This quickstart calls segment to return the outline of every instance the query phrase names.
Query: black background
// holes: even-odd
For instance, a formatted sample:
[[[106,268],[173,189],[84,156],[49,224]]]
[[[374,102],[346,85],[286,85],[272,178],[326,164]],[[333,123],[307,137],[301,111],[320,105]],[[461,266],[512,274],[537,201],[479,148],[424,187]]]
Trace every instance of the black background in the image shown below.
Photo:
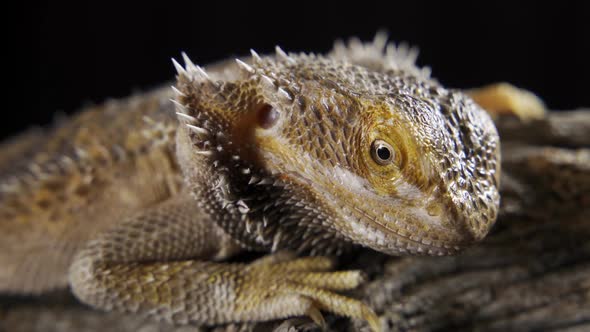
[[[178,3],[160,0],[156,4],[123,2],[107,4],[97,1],[90,4],[27,4],[25,8],[4,12],[15,22],[4,28],[3,53],[13,57],[5,62],[3,80],[13,86],[5,100],[16,102],[14,106],[4,106],[0,137],[6,137],[34,124],[48,124],[56,111],[70,113],[89,103],[98,103],[109,97],[120,97],[172,80],[174,73],[169,57],[179,57],[181,51],[186,51],[196,63],[205,64],[228,56],[245,55],[251,47],[262,53],[272,51],[276,43],[289,51],[327,52],[335,39],[357,36],[370,41],[378,29],[386,29],[393,41],[406,41],[421,48],[419,63],[431,66],[435,77],[447,86],[463,88],[477,86],[496,81],[507,81],[534,91],[544,99],[551,109],[564,109],[590,105],[589,81],[590,7],[582,2],[562,2],[543,5],[536,1],[528,4],[490,1],[484,4],[448,4],[442,1],[410,3],[395,1],[372,3],[365,1],[339,2],[328,5],[319,1],[311,2],[277,1],[267,4],[242,3],[235,5],[226,1]],[[10,69],[17,70],[13,77],[7,76]]]

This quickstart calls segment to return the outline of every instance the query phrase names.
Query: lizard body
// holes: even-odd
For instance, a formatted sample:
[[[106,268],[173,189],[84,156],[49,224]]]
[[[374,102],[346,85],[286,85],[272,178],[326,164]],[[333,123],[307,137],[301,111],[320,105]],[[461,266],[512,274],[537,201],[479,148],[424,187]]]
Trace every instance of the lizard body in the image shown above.
[[[413,51],[388,45],[380,35],[373,43],[338,44],[329,55],[286,54],[278,48],[275,55],[261,57],[254,52],[247,62],[225,63],[203,70],[185,57],[185,67],[175,63],[178,73],[175,89],[159,89],[145,95],[90,108],[50,130],[31,132],[4,144],[0,151],[0,292],[35,293],[69,285],[80,300],[98,308],[140,313],[178,323],[220,324],[235,321],[268,320],[303,314],[322,324],[321,310],[366,319],[375,331],[380,327],[373,310],[358,301],[334,293],[355,287],[363,280],[359,271],[330,272],[334,262],[322,255],[336,255],[358,244],[391,254],[448,255],[484,237],[495,220],[498,208],[499,146],[497,131],[486,112],[461,91],[446,89],[415,65]],[[248,264],[221,262],[245,249],[275,253]],[[284,249],[309,257],[295,258]]]

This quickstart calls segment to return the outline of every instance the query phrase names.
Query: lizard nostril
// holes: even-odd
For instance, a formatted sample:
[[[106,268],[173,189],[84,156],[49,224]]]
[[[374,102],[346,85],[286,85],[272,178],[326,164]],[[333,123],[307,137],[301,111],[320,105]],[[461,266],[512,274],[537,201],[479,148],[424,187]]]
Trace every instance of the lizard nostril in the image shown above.
[[[258,125],[263,128],[266,129],[272,128],[278,121],[279,117],[279,113],[275,108],[268,104],[264,104],[258,107],[256,116]]]

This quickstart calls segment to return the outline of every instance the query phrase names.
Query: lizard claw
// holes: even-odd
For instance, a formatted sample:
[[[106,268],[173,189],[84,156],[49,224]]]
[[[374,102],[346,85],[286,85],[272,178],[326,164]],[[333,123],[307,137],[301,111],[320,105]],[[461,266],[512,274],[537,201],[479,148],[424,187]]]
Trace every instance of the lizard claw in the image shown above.
[[[366,279],[362,271],[330,271],[335,263],[327,257],[314,257],[292,258],[287,254],[280,253],[257,260],[246,267],[243,277],[240,298],[244,300],[243,306],[251,308],[258,307],[273,308],[271,314],[265,319],[272,319],[285,318],[291,316],[307,316],[325,330],[326,323],[320,311],[328,311],[338,315],[366,320],[373,331],[381,331],[378,317],[369,306],[358,300],[341,295],[335,292],[356,288]]]
[[[318,308],[312,305],[308,309],[306,313],[309,318],[324,331],[327,329],[327,325],[325,320],[322,314]]]
[[[373,332],[379,332],[382,330],[382,326],[379,318],[373,310],[369,307],[365,305],[362,309],[362,318],[368,323],[370,327]]]

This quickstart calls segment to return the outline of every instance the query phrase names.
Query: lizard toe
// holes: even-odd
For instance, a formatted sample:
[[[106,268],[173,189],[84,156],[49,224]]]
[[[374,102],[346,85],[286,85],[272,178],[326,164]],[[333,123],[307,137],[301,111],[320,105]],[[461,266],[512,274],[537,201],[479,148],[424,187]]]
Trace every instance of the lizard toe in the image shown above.
[[[302,304],[297,311],[300,315],[304,315],[309,317],[320,326],[326,326],[320,311],[324,311],[347,317],[366,320],[373,331],[380,331],[379,319],[370,307],[358,300],[336,293],[336,291],[350,290],[357,287],[366,279],[362,271],[329,271],[334,265],[333,260],[325,257],[311,257],[297,258],[290,260],[276,259],[271,256],[256,261],[248,266],[242,288],[241,298],[250,302],[256,298],[265,303],[272,302],[275,308],[282,307],[280,299],[295,298]],[[289,313],[276,311],[272,315],[276,318],[285,318],[294,314],[290,305]]]

